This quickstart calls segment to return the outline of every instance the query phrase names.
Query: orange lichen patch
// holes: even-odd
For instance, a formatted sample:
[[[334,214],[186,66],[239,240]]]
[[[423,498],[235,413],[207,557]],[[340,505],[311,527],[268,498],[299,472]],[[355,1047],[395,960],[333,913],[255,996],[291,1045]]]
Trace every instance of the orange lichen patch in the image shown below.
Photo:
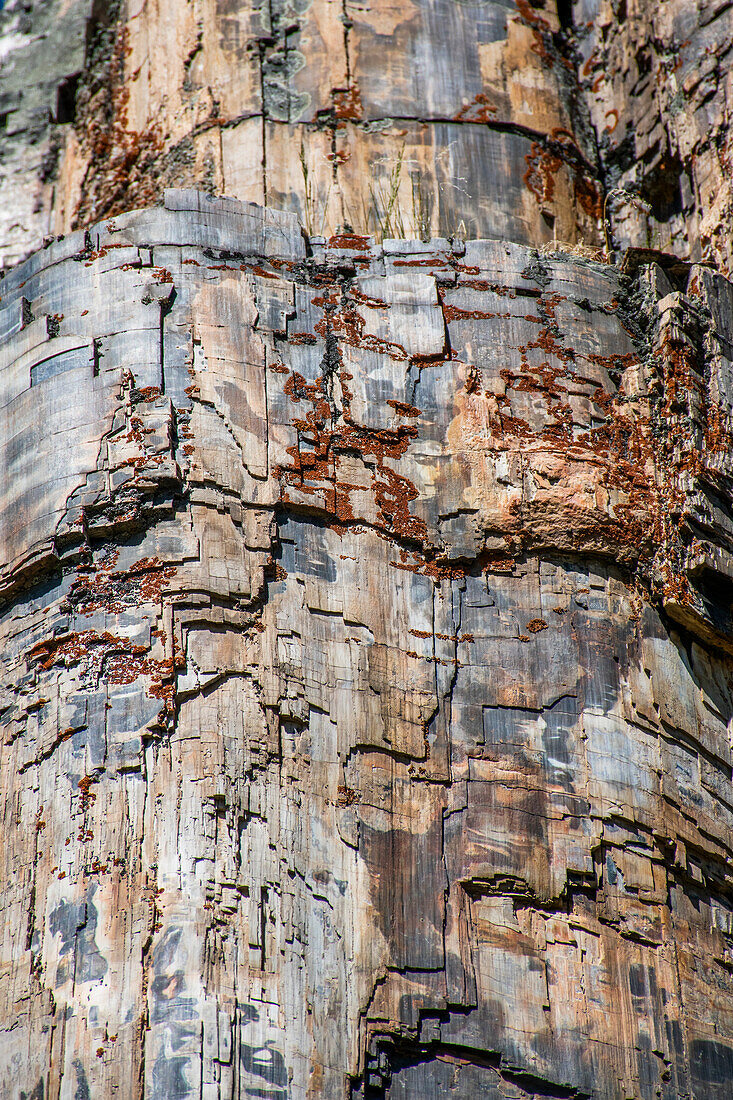
[[[277,581],[286,579],[288,574],[284,567],[270,555],[269,555],[265,564],[264,571],[267,579]]]
[[[328,241],[329,248],[364,252],[369,250],[371,246],[370,238],[363,235],[342,233],[331,236]]]
[[[89,654],[91,646],[116,642],[114,636],[110,634],[101,635],[94,631],[86,631],[67,634],[40,642],[33,646],[29,652],[30,659],[39,661],[40,668],[47,670],[57,664],[61,664],[68,667],[79,662]]]
[[[398,560],[391,560],[390,565],[396,569],[428,577],[436,582],[447,580],[460,580],[470,574],[512,573],[516,562],[513,557],[486,551],[480,552],[471,563],[464,561],[451,561],[432,552],[429,548],[419,551],[400,548]],[[474,642],[472,633],[459,636],[437,635],[448,640],[467,642]],[[421,632],[410,629],[410,633],[417,637],[424,637]],[[425,637],[433,636],[425,633]]]
[[[491,122],[493,117],[497,112],[497,108],[491,104],[489,97],[484,93],[478,93],[470,103],[464,105],[454,117],[455,121],[462,121],[480,123],[486,123]]]
[[[361,314],[346,302],[343,307],[324,318],[316,324],[316,330],[323,338],[328,330],[341,338],[343,342],[352,346],[384,354],[398,361],[404,361],[409,358],[403,346],[393,341],[387,340],[370,333],[364,333],[365,321]],[[388,308],[385,303],[383,308]]]
[[[324,339],[329,333],[351,346],[385,354],[398,361],[407,361],[409,357],[402,345],[363,331],[367,322],[355,307],[355,302],[361,301],[373,308],[389,309],[389,304],[363,295],[357,288],[352,288],[348,297],[342,297],[339,289],[331,286],[321,295],[314,297],[313,304],[324,308],[324,315],[315,326],[316,333]]]
[[[55,637],[36,644],[29,652],[29,658],[34,661],[45,671],[58,667],[80,666],[81,678],[91,683],[129,684],[141,677],[146,677],[150,682],[146,688],[147,694],[164,702],[159,718],[172,713],[175,692],[173,663],[170,659],[160,660],[149,657],[144,646],[133,644],[126,638],[104,631],[87,630]]]
[[[144,427],[143,422],[140,418],[133,415],[129,420],[129,430],[124,438],[130,442],[134,441],[139,443],[143,443],[143,431]],[[139,458],[131,460],[129,461],[139,461]]]
[[[436,653],[419,653],[413,650],[403,649],[404,656],[416,661],[427,662],[441,666],[446,666],[459,663],[454,659],[449,658],[447,659],[438,657]]]
[[[589,77],[593,70],[597,68],[600,63],[600,57],[598,48],[595,47],[581,68],[580,72],[582,77]]]
[[[733,450],[733,429],[729,415],[724,412],[718,404],[710,402],[705,422],[705,439],[706,443],[705,450],[709,455],[720,454],[730,454]],[[716,476],[717,472],[709,471],[707,465],[705,469],[708,476]]]
[[[394,408],[398,415],[413,418],[419,417],[421,413],[421,410],[414,406],[392,399],[387,399],[387,404]]]
[[[548,623],[544,620],[540,618],[536,618],[529,621],[526,625],[526,630],[533,634],[538,633],[548,628]]]
[[[571,411],[567,400],[566,379],[576,379],[574,350],[562,345],[554,314],[559,297],[549,295],[540,299],[540,329],[537,339],[520,346],[522,370],[500,372],[508,390],[500,397],[483,392],[480,373],[470,371],[464,388],[455,395],[456,415],[447,432],[452,452],[472,471],[465,490],[467,502],[476,508],[479,522],[512,535],[517,546],[526,548],[550,545],[608,553],[612,547],[619,560],[633,561],[650,556],[664,535],[663,517],[669,509],[670,493],[656,484],[654,454],[647,426],[640,417],[629,418],[623,392],[617,398],[597,388],[593,398],[603,423],[574,438]],[[544,398],[548,420],[544,427],[532,427],[523,419],[511,413],[511,394],[515,392],[534,392]],[[495,457],[503,453],[517,456],[516,485],[503,487],[495,481]],[[530,499],[522,492],[523,471],[530,472],[534,488]],[[531,348],[548,354],[547,360],[530,364],[528,354]],[[628,357],[618,357],[629,367]]]
[[[93,250],[85,254],[85,262],[84,266],[89,267],[98,259],[106,256],[108,252],[108,248],[104,248],[97,250]]]
[[[528,0],[515,0],[516,7],[523,22],[531,28],[534,41],[531,48],[548,66],[553,67],[555,60],[555,55],[548,49],[547,42],[551,40],[551,29],[549,23],[533,8]]]
[[[664,373],[664,400],[663,411],[668,418],[687,411],[691,393],[696,394],[698,401],[703,402],[705,393],[704,379],[701,373],[695,350],[683,338],[676,336],[670,329],[665,329],[658,346],[658,353],[662,358]]]
[[[105,680],[110,683],[124,685],[132,683],[142,676],[148,676],[159,679],[164,667],[168,678],[171,671],[168,661],[157,661],[145,656],[145,650],[140,651],[140,647],[131,646],[124,652],[111,652],[106,658],[104,666]],[[155,690],[151,690],[150,694],[155,694],[161,685],[156,685]]]
[[[497,317],[510,318],[510,313],[498,314],[493,312],[478,310],[466,310],[449,303],[443,306],[443,312],[446,323],[449,323],[454,320],[479,319],[489,319]]]
[[[368,295],[357,285],[352,285],[349,290],[349,295],[351,299],[357,302],[362,303],[374,309],[382,309],[387,310],[391,309],[391,304],[379,298]]]
[[[365,428],[354,423],[351,417],[351,392],[348,386],[348,372],[340,371],[339,378],[344,406],[338,422],[332,420],[332,410],[321,380],[309,384],[298,372],[292,372],[284,387],[284,392],[294,404],[304,406],[304,414],[291,420],[297,432],[297,442],[286,449],[291,459],[290,465],[281,465],[276,472],[282,486],[281,499],[288,502],[290,488],[324,502],[326,510],[337,523],[352,523],[355,517],[351,499],[354,492],[365,492],[367,487],[339,479],[338,473],[340,456],[356,454],[369,461],[364,467],[370,469],[371,490],[383,530],[407,539],[425,540],[427,533],[424,522],[410,513],[410,504],[418,497],[418,490],[409,480],[395,471],[386,461],[402,458],[418,430],[407,424],[394,430]]]
[[[527,166],[522,180],[540,205],[547,206],[553,202],[555,195],[555,176],[563,165],[571,175],[576,199],[580,207],[590,218],[597,220],[602,215],[602,198],[595,181],[584,166],[583,159],[572,136],[567,130],[556,128],[551,134],[547,145],[535,140],[524,158]]]
[[[533,141],[529,151],[524,158],[528,167],[523,176],[524,183],[540,204],[546,204],[551,203],[554,197],[555,183],[554,177],[564,161],[555,154],[550,152],[539,142]]]
[[[506,386],[506,394],[500,398],[502,419],[508,427],[511,423],[511,392],[534,392],[543,398],[546,407],[547,423],[539,437],[548,440],[570,440],[572,436],[572,413],[567,400],[567,390],[564,380],[578,377],[568,369],[575,363],[575,351],[564,344],[559,336],[556,315],[556,306],[564,299],[559,295],[545,295],[540,298],[541,316],[528,315],[524,319],[540,326],[536,339],[517,346],[521,359],[521,369],[517,373],[504,368],[499,372]],[[547,355],[547,359],[538,363],[530,363],[529,356],[532,351],[539,351]]]
[[[139,389],[136,389],[134,394],[136,403],[140,401],[148,403],[155,400],[161,396],[161,392],[159,386],[150,386]]]
[[[81,805],[84,812],[92,805],[97,796],[91,791],[91,787],[94,781],[94,777],[90,775],[85,775],[78,781],[78,787],[81,792]]]
[[[343,807],[351,805],[360,800],[360,796],[359,792],[345,785],[340,785],[337,789],[337,796],[338,794],[336,805]]]
[[[314,306],[326,309],[334,308],[340,303],[340,289],[329,280],[323,285],[323,293],[313,297],[312,302]]]
[[[450,269],[452,265],[446,257],[434,256],[436,257],[418,257],[406,259],[397,259],[393,260],[393,267],[399,267],[419,268],[424,267],[432,269]]]
[[[573,179],[576,199],[582,210],[591,218],[596,220],[602,217],[602,196],[594,181],[587,175],[579,170],[575,170]]]
[[[127,570],[115,571],[112,564],[106,563],[79,568],[80,577],[71,585],[67,600],[77,613],[88,616],[100,610],[109,614],[118,614],[131,607],[151,602],[160,603],[163,592],[177,572],[176,566],[167,566],[155,558],[143,558]]]
[[[129,127],[128,108],[130,89],[126,76],[126,58],[130,55],[129,28],[122,26],[117,33],[105,79],[97,79],[93,92],[86,98],[81,95],[76,124],[82,155],[86,162],[86,171],[80,185],[80,197],[73,215],[72,228],[76,229],[89,224],[102,214],[109,217],[137,206],[151,204],[159,198],[165,185],[164,173],[160,169],[161,158],[165,151],[165,139],[154,124],[141,133]]]
[[[334,118],[341,120],[359,121],[362,117],[363,113],[358,83],[354,82],[345,89],[336,88],[331,90]]]
[[[351,151],[343,149],[333,151],[325,155],[325,160],[339,167],[346,163],[351,157]]]
[[[618,126],[619,118],[619,114],[618,110],[614,108],[606,112],[604,117],[610,120],[605,129],[608,134],[613,133]]]

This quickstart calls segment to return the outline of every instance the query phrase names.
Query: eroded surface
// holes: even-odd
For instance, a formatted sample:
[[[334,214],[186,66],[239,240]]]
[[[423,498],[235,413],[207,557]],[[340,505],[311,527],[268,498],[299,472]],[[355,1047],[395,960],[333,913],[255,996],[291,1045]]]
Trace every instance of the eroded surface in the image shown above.
[[[706,268],[627,257],[626,271],[502,242],[305,242],[293,217],[191,192],[168,192],[165,207],[117,217],[49,247],[5,278],[2,303],[2,677],[4,873],[0,1068],[3,1095],[45,1097],[394,1097],[724,1097],[733,1075],[730,719],[733,714],[731,671],[731,284]]]
[[[166,4],[133,0],[8,0],[0,14],[0,255],[5,266],[26,255],[47,236],[90,226],[95,220],[161,199],[165,187],[191,186],[296,212],[310,234],[356,231],[382,237],[498,237],[530,244],[577,245],[589,252],[605,246],[604,214],[608,219],[608,245],[656,248],[731,270],[731,64],[733,8],[724,0],[470,0],[168,0]]]

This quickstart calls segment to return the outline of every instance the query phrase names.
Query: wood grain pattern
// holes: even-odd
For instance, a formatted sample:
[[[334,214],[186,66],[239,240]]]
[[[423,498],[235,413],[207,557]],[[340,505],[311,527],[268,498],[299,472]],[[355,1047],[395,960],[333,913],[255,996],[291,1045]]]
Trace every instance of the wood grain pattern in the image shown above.
[[[1,658],[3,876],[0,971],[0,1094],[15,1098],[335,1098],[725,1097],[733,1073],[730,724],[733,713],[731,588],[731,283],[702,266],[630,252],[622,268],[497,240],[454,242],[302,237],[296,216],[198,192],[169,190],[163,206],[117,216],[53,244],[6,275],[0,307]]]

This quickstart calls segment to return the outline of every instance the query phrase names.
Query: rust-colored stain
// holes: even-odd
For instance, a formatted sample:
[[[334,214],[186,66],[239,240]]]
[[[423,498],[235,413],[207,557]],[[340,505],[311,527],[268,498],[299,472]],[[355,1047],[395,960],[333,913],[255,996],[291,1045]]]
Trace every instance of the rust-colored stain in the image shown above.
[[[472,122],[479,123],[488,123],[492,121],[498,110],[496,106],[492,104],[489,96],[485,93],[477,93],[471,102],[464,105],[457,113],[455,117],[456,121]]]
[[[352,83],[347,89],[332,89],[332,97],[334,117],[339,120],[360,121],[363,113],[358,83]]]

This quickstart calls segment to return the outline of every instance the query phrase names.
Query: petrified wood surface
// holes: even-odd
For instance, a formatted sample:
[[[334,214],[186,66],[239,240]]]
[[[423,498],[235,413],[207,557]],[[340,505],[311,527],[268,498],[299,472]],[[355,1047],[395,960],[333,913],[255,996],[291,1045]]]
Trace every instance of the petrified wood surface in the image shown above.
[[[595,1097],[728,1098],[733,1078],[732,666],[733,516],[731,509],[733,287],[704,267],[628,253],[622,269],[500,241],[304,240],[294,216],[188,191],[168,191],[164,206],[115,217],[48,247],[5,277],[0,315],[0,480],[3,855],[0,1086],[3,1097],[150,1100]]]
[[[726,0],[290,0],[8,0],[0,15],[0,259],[14,263],[50,235],[88,226],[97,219],[158,200],[166,186],[193,186],[297,212],[310,234],[355,231],[385,236],[494,236],[535,245],[545,242],[604,244],[603,211],[619,246],[660,247],[692,261],[709,260],[728,272],[733,254],[733,164],[731,142],[733,8]]]

